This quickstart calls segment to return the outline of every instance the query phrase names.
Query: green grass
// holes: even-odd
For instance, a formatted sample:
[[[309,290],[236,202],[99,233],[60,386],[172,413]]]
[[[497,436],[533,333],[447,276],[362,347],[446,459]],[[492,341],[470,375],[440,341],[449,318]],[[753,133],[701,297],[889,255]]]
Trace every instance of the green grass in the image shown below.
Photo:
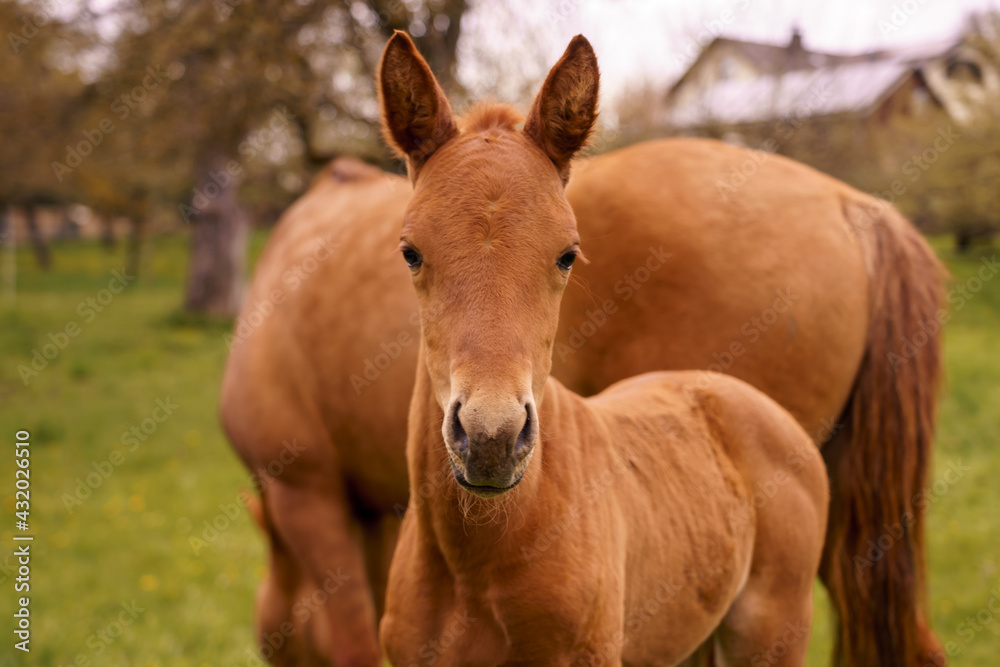
[[[11,657],[13,598],[11,577],[0,583],[1,664],[70,665],[82,654],[94,665],[246,665],[253,646],[251,631],[252,599],[264,565],[263,544],[245,512],[197,555],[188,542],[246,487],[246,473],[229,449],[216,420],[218,383],[226,354],[223,325],[197,323],[177,316],[186,266],[186,238],[162,238],[148,248],[141,276],[88,324],[77,311],[78,304],[100,292],[123,263],[123,248],[110,253],[92,244],[55,246],[53,272],[40,274],[28,252],[18,252],[18,291],[15,305],[0,303],[0,442],[5,453],[0,460],[0,565],[10,550],[14,507],[12,442],[18,429],[32,431],[32,479],[31,532],[39,537],[32,547],[32,653]],[[994,667],[1000,648],[1000,620],[974,628],[960,625],[987,607],[1000,582],[1000,525],[1000,454],[993,449],[1000,429],[1000,277],[995,277],[956,312],[946,330],[947,385],[941,405],[936,478],[955,460],[971,468],[929,508],[931,600],[935,629],[959,651],[952,664]],[[26,387],[17,370],[72,320],[82,327],[79,333]],[[126,450],[111,475],[68,513],[64,497],[117,450]],[[158,399],[169,399],[179,407],[130,453],[121,433],[151,417]],[[956,258],[943,241],[936,247],[961,285],[972,277],[992,248],[978,248],[968,258]],[[820,598],[809,665],[826,665],[831,635],[819,587]],[[103,630],[116,634],[122,604],[134,602],[143,610],[109,645],[100,637]],[[253,252],[258,252],[264,236],[256,235]]]
[[[250,631],[253,594],[263,570],[263,545],[244,511],[218,539],[195,555],[188,538],[221,513],[218,505],[233,502],[247,478],[222,435],[216,418],[218,386],[227,349],[223,336],[228,326],[192,324],[177,316],[186,265],[186,239],[170,237],[149,250],[142,275],[87,324],[76,305],[107,287],[112,270],[123,268],[123,250],[110,254],[92,244],[55,247],[53,273],[39,274],[29,253],[18,253],[19,283],[16,306],[2,310],[0,384],[0,435],[9,444],[19,428],[32,432],[32,479],[31,532],[37,535],[32,563],[33,650],[28,660],[16,664],[69,665],[83,654],[95,665],[155,665],[244,664],[253,640]],[[81,328],[54,360],[25,386],[17,370],[71,320]],[[3,518],[0,524],[1,563],[12,542],[12,452],[0,460]],[[152,416],[158,399],[179,405],[133,452],[121,442],[122,433]],[[89,474],[99,475],[93,463],[114,471],[69,513],[65,500]],[[8,580],[0,597],[4,640],[0,663],[10,663],[12,597]],[[99,634],[104,629],[115,635],[122,604],[134,602],[144,610],[109,646]],[[108,459],[117,449],[124,457],[116,467]]]

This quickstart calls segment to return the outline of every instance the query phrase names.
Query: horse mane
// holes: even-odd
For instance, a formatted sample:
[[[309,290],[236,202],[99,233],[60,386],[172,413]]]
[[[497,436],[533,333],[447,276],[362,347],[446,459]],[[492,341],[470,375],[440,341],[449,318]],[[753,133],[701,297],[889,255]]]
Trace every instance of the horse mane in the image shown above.
[[[478,102],[467,111],[459,121],[460,126],[463,132],[478,132],[492,130],[515,130],[517,125],[523,122],[523,116],[511,106],[506,104],[489,102]]]

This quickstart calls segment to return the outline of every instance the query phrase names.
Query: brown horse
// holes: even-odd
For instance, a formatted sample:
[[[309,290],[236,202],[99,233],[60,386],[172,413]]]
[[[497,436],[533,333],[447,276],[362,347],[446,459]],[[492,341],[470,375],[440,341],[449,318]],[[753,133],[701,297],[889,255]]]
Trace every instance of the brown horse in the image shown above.
[[[586,401],[550,377],[561,298],[581,249],[573,211],[562,193],[571,157],[586,142],[595,121],[598,87],[597,60],[587,40],[577,36],[549,75],[520,132],[495,109],[480,109],[467,117],[461,133],[409,39],[397,33],[386,46],[380,80],[387,133],[406,156],[423,147],[422,159],[409,161],[416,189],[404,215],[401,248],[416,290],[421,324],[416,380],[410,411],[407,453],[411,489],[453,472],[453,479],[407,511],[391,568],[380,637],[393,665],[421,664],[431,650],[440,665],[677,665],[705,646],[693,664],[706,664],[712,655],[725,665],[747,665],[765,658],[791,625],[800,627],[799,637],[771,663],[787,667],[804,664],[812,609],[811,593],[824,542],[828,495],[824,464],[811,439],[793,417],[761,392],[729,376],[696,372],[649,373],[625,380]],[[649,623],[626,624],[626,611],[640,607],[663,582],[672,587]],[[774,484],[774,498],[756,505],[753,493]]]
[[[725,371],[764,391],[792,414],[824,449],[833,497],[821,574],[841,620],[840,663],[913,667],[938,645],[923,621],[922,512],[913,506],[929,466],[940,343],[934,324],[941,305],[939,264],[914,229],[893,210],[841,183],[791,161],[703,139],[646,142],[579,164],[566,191],[582,240],[595,256],[590,264],[576,266],[563,300],[552,375],[585,396],[623,378],[654,369],[698,368]],[[261,590],[258,618],[262,648],[279,665],[316,651],[335,664],[378,665],[376,626],[397,516],[408,500],[404,456],[406,402],[412,394],[417,344],[416,303],[405,268],[391,255],[412,189],[405,179],[339,159],[285,215],[267,246],[240,318],[223,386],[222,419],[234,447],[253,471],[286,456],[285,442],[297,442],[301,453],[263,486],[268,531],[281,556]],[[332,573],[343,575],[337,593],[321,596],[323,613],[299,614],[301,597],[283,581],[322,587]],[[740,190],[721,200],[716,184],[749,162],[757,169]],[[898,522],[906,532],[874,560],[864,557],[869,544]],[[478,116],[495,118],[497,135],[514,132],[511,112],[497,109]],[[415,497],[430,497],[443,477],[413,490]],[[325,651],[307,647],[314,634],[322,634]]]

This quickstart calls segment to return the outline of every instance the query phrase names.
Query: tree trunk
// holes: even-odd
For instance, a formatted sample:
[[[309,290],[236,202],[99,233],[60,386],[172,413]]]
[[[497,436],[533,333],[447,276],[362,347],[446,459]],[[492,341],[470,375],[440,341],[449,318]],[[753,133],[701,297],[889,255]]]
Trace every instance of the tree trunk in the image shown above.
[[[101,226],[101,234],[100,238],[102,246],[108,251],[112,251],[116,245],[116,239],[114,233],[114,216],[110,213],[98,213]]]
[[[62,207],[62,217],[59,229],[56,237],[60,240],[75,240],[79,238],[79,228],[70,216],[70,211],[69,207]]]
[[[138,276],[140,267],[143,238],[149,211],[149,203],[148,196],[144,194],[136,195],[134,206],[130,212],[130,231],[126,248],[127,258],[126,263],[128,275]]]
[[[3,291],[5,299],[8,305],[12,306],[16,300],[16,276],[17,272],[15,251],[16,247],[16,239],[13,220],[10,207],[0,204],[0,252],[2,252],[2,259],[0,259],[0,275],[2,275]]]
[[[956,232],[955,239],[955,249],[958,254],[967,254],[971,248],[972,242],[972,233],[965,229],[961,229]]]
[[[467,0],[444,0],[438,8],[436,14],[447,16],[449,20],[448,28],[442,35],[429,25],[423,37],[416,40],[418,46],[427,57],[429,63],[449,97],[454,100],[462,98],[465,92],[456,77],[457,63],[456,51],[461,31],[461,20],[468,8]]]
[[[181,205],[181,214],[193,227],[190,265],[184,309],[190,313],[227,317],[235,316],[239,308],[249,231],[249,218],[237,199],[238,182],[224,168],[225,156],[217,156],[204,162],[192,205]]]
[[[131,220],[131,228],[127,246],[127,257],[126,261],[127,269],[127,273],[132,276],[138,276],[140,265],[142,245],[143,229],[144,225],[143,221],[139,219]]]
[[[24,205],[24,213],[26,226],[31,244],[35,254],[39,267],[44,271],[48,271],[51,266],[51,257],[49,248],[40,229],[37,224],[35,203],[29,202]]]

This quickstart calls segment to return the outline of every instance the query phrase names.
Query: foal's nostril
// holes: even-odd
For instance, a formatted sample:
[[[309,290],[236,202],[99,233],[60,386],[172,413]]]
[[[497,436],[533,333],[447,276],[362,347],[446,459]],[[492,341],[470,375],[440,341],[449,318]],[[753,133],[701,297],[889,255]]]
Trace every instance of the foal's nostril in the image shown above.
[[[524,424],[518,435],[515,445],[514,450],[516,452],[529,444],[531,439],[532,427],[531,411],[529,405],[525,403],[525,408],[526,416]]]
[[[468,437],[459,417],[459,411],[462,406],[461,402],[456,402],[455,406],[452,412],[451,427],[452,435],[452,439],[455,444],[458,454],[465,455],[468,451]]]

